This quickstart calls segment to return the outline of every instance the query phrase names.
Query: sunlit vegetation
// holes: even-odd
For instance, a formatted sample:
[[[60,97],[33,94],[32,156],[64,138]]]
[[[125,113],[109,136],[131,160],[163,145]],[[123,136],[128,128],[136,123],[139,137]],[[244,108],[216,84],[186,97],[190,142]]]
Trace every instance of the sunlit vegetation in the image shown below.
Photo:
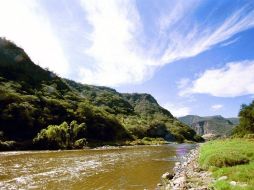
[[[227,176],[226,180],[217,180],[213,185],[214,189],[221,190],[249,190],[253,189],[254,185],[254,101],[249,105],[242,105],[239,113],[240,121],[237,127],[233,131],[233,136],[229,139],[219,140],[208,142],[201,146],[200,156],[199,161],[202,168],[212,171],[213,175],[217,179],[222,176]],[[230,184],[233,180],[236,184],[234,185]]]
[[[86,146],[87,142],[85,138],[83,137],[87,136],[87,126],[83,123],[78,125],[76,121],[72,121],[69,125],[65,122],[64,122],[58,126],[59,125],[49,125],[46,129],[42,129],[33,140],[34,142],[38,147],[47,148],[59,149],[60,148],[62,149],[79,148]]]
[[[239,113],[240,121],[239,125],[234,129],[233,134],[234,136],[238,137],[242,137],[246,136],[246,138],[251,137],[251,135],[254,135],[254,101],[252,101],[252,103],[248,105],[243,104],[241,108]]]
[[[225,180],[217,181],[213,185],[215,189],[222,190],[228,190],[249,189],[253,189],[254,185],[254,139],[239,139],[235,138],[237,139],[218,140],[206,143],[201,147],[200,157],[199,161],[201,166],[205,169],[208,169],[213,172],[214,177],[218,179],[219,177],[224,176],[229,177]],[[230,185],[231,180],[237,182],[237,185],[235,186]]]
[[[23,50],[11,42],[0,38],[0,140],[1,142],[0,149],[12,149],[16,143],[28,145],[22,148],[50,149],[83,147],[82,146],[90,142],[103,142],[130,141],[145,138],[143,137],[162,138],[169,141],[176,141],[180,142],[189,141],[198,141],[202,140],[194,131],[174,118],[170,112],[160,107],[154,98],[148,94],[121,94],[110,88],[89,85],[85,85],[69,80],[60,78],[57,75],[34,64]],[[82,135],[75,136],[73,121],[75,121],[75,126],[82,126]]]

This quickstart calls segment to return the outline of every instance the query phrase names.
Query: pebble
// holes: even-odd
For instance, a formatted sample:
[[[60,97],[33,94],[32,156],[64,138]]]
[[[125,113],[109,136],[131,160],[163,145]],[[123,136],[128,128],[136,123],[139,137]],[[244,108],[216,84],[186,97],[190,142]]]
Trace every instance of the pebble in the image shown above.
[[[218,178],[218,181],[227,180],[229,178],[226,176],[220,176],[222,177]]]
[[[230,185],[235,186],[236,186],[237,182],[236,181],[232,181],[231,180]]]
[[[182,162],[177,162],[175,163],[175,167],[173,168],[174,174],[175,175],[173,175],[168,172],[162,175],[162,187],[160,186],[159,190],[172,190],[170,189],[177,190],[189,189],[194,190],[209,190],[208,186],[212,181],[211,175],[210,173],[206,171],[202,171],[199,167],[197,161],[198,156],[199,152],[197,147],[196,149],[191,150],[189,154],[185,157],[181,158]]]

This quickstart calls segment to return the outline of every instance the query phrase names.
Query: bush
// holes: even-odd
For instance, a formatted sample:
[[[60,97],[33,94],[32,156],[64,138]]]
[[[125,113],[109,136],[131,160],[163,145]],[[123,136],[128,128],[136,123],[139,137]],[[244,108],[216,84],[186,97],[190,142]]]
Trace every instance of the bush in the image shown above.
[[[47,149],[66,149],[73,148],[75,143],[77,139],[78,138],[85,134],[86,129],[86,125],[83,123],[79,125],[78,125],[76,121],[74,121],[69,125],[65,122],[58,126],[59,125],[50,125],[45,129],[41,130],[33,140],[34,144],[40,148]],[[79,140],[77,145],[81,146],[82,142],[85,143],[85,140]]]
[[[204,138],[203,138],[199,135],[195,134],[197,135],[194,135],[194,141],[199,142],[204,142],[205,141]]]
[[[249,163],[250,160],[245,156],[239,153],[235,152],[228,152],[224,153],[220,152],[219,153],[215,153],[208,156],[203,164],[203,166],[207,167],[208,166],[213,166],[221,168],[222,167],[229,167],[237,165]]]
[[[80,139],[79,139],[75,141],[74,146],[76,148],[80,148],[78,149],[83,148],[87,145],[87,140],[84,138]]]

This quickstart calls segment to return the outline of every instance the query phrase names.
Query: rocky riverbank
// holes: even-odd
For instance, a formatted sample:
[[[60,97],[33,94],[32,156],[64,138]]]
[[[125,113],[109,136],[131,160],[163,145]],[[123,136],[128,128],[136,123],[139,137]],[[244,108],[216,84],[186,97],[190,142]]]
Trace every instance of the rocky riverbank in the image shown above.
[[[213,179],[210,172],[202,170],[199,166],[198,161],[199,151],[199,147],[196,148],[192,150],[191,150],[189,154],[188,154],[184,157],[183,158],[181,162],[177,162],[175,163],[175,167],[173,169],[173,174],[169,173],[168,172],[162,175],[162,184],[158,184],[158,190],[172,190],[170,189],[177,190],[207,190],[212,189],[209,187]]]

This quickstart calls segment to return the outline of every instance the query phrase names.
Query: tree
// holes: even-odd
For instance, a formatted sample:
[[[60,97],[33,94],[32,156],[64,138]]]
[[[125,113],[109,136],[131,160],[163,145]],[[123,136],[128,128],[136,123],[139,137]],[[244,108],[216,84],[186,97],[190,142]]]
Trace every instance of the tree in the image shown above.
[[[79,147],[86,142],[85,136],[86,126],[83,122],[79,126],[76,121],[72,121],[69,126],[66,122],[64,122],[59,125],[49,125],[46,129],[42,129],[37,135],[34,139],[33,141],[35,145],[43,149],[68,149],[75,148],[75,144]]]
[[[233,135],[238,136],[245,136],[243,135],[254,133],[254,101],[248,105],[244,104],[242,105],[239,113],[240,121],[238,126],[234,128]]]

